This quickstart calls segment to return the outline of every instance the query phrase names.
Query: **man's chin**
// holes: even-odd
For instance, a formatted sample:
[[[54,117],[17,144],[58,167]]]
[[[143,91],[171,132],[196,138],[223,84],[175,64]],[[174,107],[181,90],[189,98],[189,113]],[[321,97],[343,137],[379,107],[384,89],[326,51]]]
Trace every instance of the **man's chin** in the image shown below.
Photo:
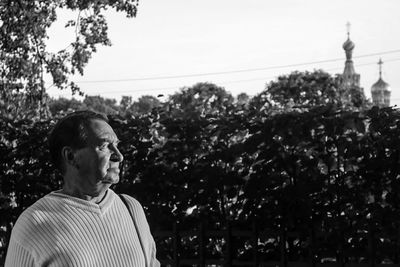
[[[115,176],[117,177],[105,177],[102,179],[102,183],[107,184],[111,184],[109,185],[115,184],[119,182],[119,176]]]

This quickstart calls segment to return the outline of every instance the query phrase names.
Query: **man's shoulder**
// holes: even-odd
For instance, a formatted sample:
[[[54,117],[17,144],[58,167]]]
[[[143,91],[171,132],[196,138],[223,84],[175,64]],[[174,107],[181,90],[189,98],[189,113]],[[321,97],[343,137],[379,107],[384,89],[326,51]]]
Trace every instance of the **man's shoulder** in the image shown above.
[[[20,233],[24,236],[24,233],[30,233],[31,236],[37,233],[37,228],[43,226],[51,215],[57,208],[53,205],[50,204],[51,200],[47,195],[38,200],[33,204],[23,211],[18,218],[13,228],[13,232]]]
[[[126,203],[131,211],[136,212],[134,213],[139,212],[142,214],[144,214],[144,212],[143,208],[141,204],[137,199],[130,195],[126,194],[118,194],[119,197],[121,201]]]
[[[126,194],[118,194],[121,198],[125,199],[128,204],[133,206],[136,207],[142,207],[140,203],[137,199],[130,195]]]
[[[20,218],[33,217],[31,218],[38,219],[42,219],[38,217],[40,217],[58,209],[60,209],[59,208],[56,202],[51,196],[51,194],[48,194],[39,199],[21,213]]]
[[[129,195],[125,194],[119,194],[121,201],[125,202],[133,217],[135,222],[137,223],[137,227],[139,227],[139,231],[151,236],[149,226],[147,221],[145,212],[140,202],[133,197]]]

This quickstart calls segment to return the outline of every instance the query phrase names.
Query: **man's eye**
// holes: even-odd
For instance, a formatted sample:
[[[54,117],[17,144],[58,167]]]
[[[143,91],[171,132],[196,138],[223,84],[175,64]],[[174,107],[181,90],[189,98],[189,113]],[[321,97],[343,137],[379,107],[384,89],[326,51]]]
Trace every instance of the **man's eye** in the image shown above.
[[[101,150],[108,148],[108,143],[102,143],[104,144],[100,145],[100,149],[103,149]]]

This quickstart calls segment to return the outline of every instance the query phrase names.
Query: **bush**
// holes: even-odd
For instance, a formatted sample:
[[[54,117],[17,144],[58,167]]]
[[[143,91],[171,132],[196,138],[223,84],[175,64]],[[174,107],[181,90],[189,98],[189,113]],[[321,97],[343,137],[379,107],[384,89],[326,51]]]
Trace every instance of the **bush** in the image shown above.
[[[393,250],[400,227],[399,189],[400,113],[391,108],[382,109],[374,108],[365,112],[342,111],[330,106],[312,108],[306,112],[293,112],[268,116],[249,110],[244,112],[233,109],[222,114],[200,114],[189,117],[161,110],[139,117],[111,117],[110,123],[122,141],[120,148],[125,157],[122,169],[120,182],[114,189],[134,196],[143,204],[153,231],[170,229],[175,221],[184,227],[203,219],[217,228],[223,228],[227,222],[234,221],[246,228],[246,222],[256,221],[260,228],[298,233],[295,238],[288,238],[291,260],[297,260],[304,256],[305,247],[310,246],[312,236],[316,245],[313,252],[321,259],[330,255],[336,255],[337,250],[352,251],[353,255],[364,255],[369,232],[383,236],[377,244],[377,259],[383,261]],[[60,176],[54,173],[48,157],[46,139],[52,120],[38,122],[26,121],[12,121],[2,118],[0,122],[1,135],[0,150],[1,177],[0,242],[5,247],[13,223],[21,212],[39,198],[62,185]],[[348,260],[358,261],[364,256],[356,256]]]

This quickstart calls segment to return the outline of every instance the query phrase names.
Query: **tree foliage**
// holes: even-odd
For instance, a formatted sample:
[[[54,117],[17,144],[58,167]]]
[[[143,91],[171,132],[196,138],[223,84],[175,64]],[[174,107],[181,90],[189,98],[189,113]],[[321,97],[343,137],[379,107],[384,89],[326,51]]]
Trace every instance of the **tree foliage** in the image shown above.
[[[198,83],[190,87],[181,89],[181,91],[170,96],[167,102],[169,111],[173,113],[180,114],[187,117],[213,115],[223,113],[232,106],[233,100],[233,96],[223,88],[211,83]]]
[[[121,150],[125,158],[121,172],[122,178],[115,190],[133,195],[144,205],[153,230],[167,229],[177,220],[182,228],[190,228],[202,219],[217,229],[231,221],[241,222],[248,226],[249,222],[257,221],[260,229],[270,229],[279,234],[282,230],[298,234],[287,239],[291,260],[299,260],[308,248],[312,229],[318,245],[315,249],[316,258],[337,257],[350,250],[355,255],[364,255],[368,236],[363,234],[373,231],[389,237],[372,241],[380,244],[378,261],[393,257],[385,248],[393,248],[397,242],[393,233],[398,233],[400,208],[397,194],[400,171],[398,164],[400,152],[400,116],[397,110],[375,108],[362,112],[337,110],[333,104],[314,108],[308,111],[280,113],[271,116],[240,112],[236,109],[216,115],[198,116],[190,120],[159,109],[139,117],[111,116],[111,124],[122,141]],[[18,214],[37,199],[52,190],[59,188],[61,180],[50,164],[46,150],[46,134],[54,121],[33,122],[28,120],[20,121],[1,119],[2,136],[0,145],[1,153],[1,226],[9,232]],[[266,259],[275,259],[271,251],[279,252],[279,246],[261,238],[260,250]],[[249,256],[249,248],[243,243],[239,257]],[[182,243],[185,253],[189,253],[191,245],[190,241]],[[3,241],[7,241],[7,232],[2,232]],[[159,250],[167,252],[171,244],[167,242],[167,247]]]
[[[70,76],[78,73],[82,75],[85,67],[93,54],[96,50],[98,45],[110,45],[107,29],[107,22],[104,16],[105,10],[109,8],[125,13],[129,17],[136,16],[138,0],[125,1],[121,0],[113,0],[99,1],[91,0],[59,1],[41,0],[37,1],[25,0],[17,1],[0,1],[0,82],[1,100],[11,106],[13,99],[22,92],[26,100],[43,102],[46,92],[44,82],[44,74],[49,72],[53,81],[53,85],[60,89],[70,88],[75,93],[82,93],[77,85],[70,80]],[[67,48],[57,52],[49,51],[46,46],[47,32],[49,28],[57,18],[58,9],[65,9],[76,11],[78,19],[67,22],[66,27],[74,27],[76,35]]]
[[[48,106],[50,111],[53,116],[55,116],[58,114],[66,114],[70,112],[86,109],[88,109],[87,105],[86,105],[82,102],[74,98],[70,99],[69,99],[61,97],[57,99],[50,99],[48,102]]]
[[[239,223],[243,230],[255,221],[259,230],[268,229],[274,233],[296,233],[285,237],[289,259],[294,261],[306,257],[311,249],[317,262],[329,257],[343,262],[347,251],[357,255],[347,261],[362,261],[365,257],[366,243],[377,244],[378,262],[395,258],[390,249],[395,250],[398,242],[396,238],[400,228],[398,189],[400,146],[400,113],[392,108],[359,110],[342,106],[328,99],[321,105],[279,110],[270,95],[264,93],[249,100],[244,94],[238,102],[222,88],[213,84],[199,83],[171,96],[166,102],[159,105],[155,98],[145,97],[137,102],[155,103],[154,108],[135,116],[126,112],[135,104],[130,97],[124,97],[118,106],[116,101],[99,97],[89,97],[80,103],[86,107],[109,107],[110,122],[122,142],[120,147],[125,159],[122,166],[120,183],[113,189],[135,196],[144,206],[153,230],[164,230],[177,221],[182,229],[189,229],[203,220],[216,229],[221,229],[232,221]],[[60,176],[54,173],[46,152],[46,135],[54,121],[14,120],[1,116],[0,163],[0,213],[0,242],[6,243],[12,224],[20,212],[41,196],[60,187]],[[281,250],[277,237],[259,239],[259,252],[266,260],[276,260]],[[308,77],[305,88],[313,87],[309,92],[318,92],[317,88],[326,88],[333,80],[324,74],[313,78],[303,74],[295,74],[300,77]],[[68,110],[82,107],[77,102],[60,99],[53,104],[54,110]],[[252,256],[247,242],[235,246],[238,257],[246,258]],[[194,242],[187,240],[181,244],[182,257],[193,252]],[[170,257],[171,239],[160,244],[161,257]],[[284,104],[285,98],[302,100],[301,94],[296,98],[277,94]],[[209,248],[215,256],[221,251],[215,244]],[[378,238],[367,233],[377,232],[384,237]],[[281,89],[287,88],[286,79]]]
[[[88,109],[102,113],[107,114],[117,114],[119,110],[119,108],[115,99],[104,98],[100,96],[85,96],[83,103],[87,108]]]
[[[321,70],[317,70],[312,72],[300,72],[296,71],[289,74],[279,76],[276,80],[272,81],[266,85],[266,89],[253,100],[253,104],[259,108],[265,107],[269,109],[276,109],[284,112],[292,109],[305,110],[317,106],[331,104],[348,109],[349,108],[361,108],[366,107],[366,99],[361,88],[351,88],[351,90],[343,90],[341,87],[341,80],[340,76],[333,76]]]
[[[145,95],[140,97],[137,101],[133,101],[131,96],[122,96],[120,103],[120,114],[123,115],[139,116],[145,114],[149,113],[154,109],[161,106],[162,103],[155,97],[149,95]]]

